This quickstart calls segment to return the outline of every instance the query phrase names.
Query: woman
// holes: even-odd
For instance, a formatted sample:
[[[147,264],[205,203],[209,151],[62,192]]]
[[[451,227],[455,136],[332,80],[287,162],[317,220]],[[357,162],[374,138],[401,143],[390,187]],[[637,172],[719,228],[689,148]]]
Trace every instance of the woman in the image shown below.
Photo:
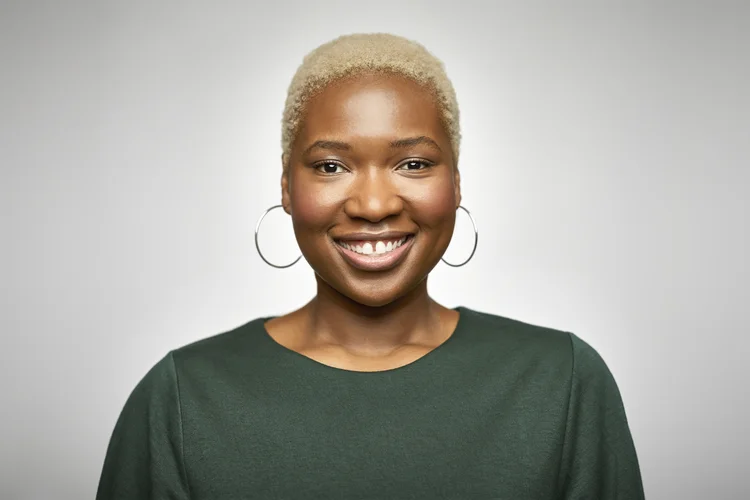
[[[426,285],[428,273],[437,265],[451,240],[457,208],[461,207],[458,109],[454,92],[440,62],[418,44],[389,34],[343,36],[309,53],[291,83],[284,114],[281,206],[291,216],[300,250],[317,275],[317,295],[304,307],[281,317],[257,319],[235,329],[174,350],[153,367],[131,394],[115,427],[99,485],[97,499],[440,499],[643,499],[638,463],[616,382],[595,350],[574,335],[460,307],[450,310],[430,298]]]

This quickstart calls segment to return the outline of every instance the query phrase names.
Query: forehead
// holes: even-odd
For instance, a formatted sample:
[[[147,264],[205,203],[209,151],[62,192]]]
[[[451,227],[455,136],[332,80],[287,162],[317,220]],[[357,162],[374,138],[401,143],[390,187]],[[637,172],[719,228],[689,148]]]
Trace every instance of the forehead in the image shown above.
[[[388,74],[365,74],[332,82],[308,101],[299,131],[297,143],[301,145],[322,138],[380,138],[389,140],[402,136],[427,135],[442,143],[449,140],[442,124],[440,112],[434,92],[418,83],[401,76]]]

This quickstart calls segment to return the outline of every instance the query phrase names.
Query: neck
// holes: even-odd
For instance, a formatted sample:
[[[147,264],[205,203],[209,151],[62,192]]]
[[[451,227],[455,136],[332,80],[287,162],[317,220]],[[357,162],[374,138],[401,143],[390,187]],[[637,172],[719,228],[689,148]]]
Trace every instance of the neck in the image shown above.
[[[433,344],[443,339],[445,319],[455,313],[438,304],[428,295],[426,279],[406,295],[386,305],[377,307],[360,304],[341,294],[318,278],[318,294],[302,310],[306,319],[306,329],[310,339],[316,344],[334,345],[352,353],[370,356],[385,355],[400,347],[409,344]]]

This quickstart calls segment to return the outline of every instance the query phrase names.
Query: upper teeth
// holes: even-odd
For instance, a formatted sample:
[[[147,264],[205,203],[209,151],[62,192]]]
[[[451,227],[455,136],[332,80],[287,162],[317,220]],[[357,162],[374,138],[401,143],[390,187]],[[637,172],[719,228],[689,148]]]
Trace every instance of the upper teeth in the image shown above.
[[[383,254],[391,251],[399,247],[406,241],[407,237],[406,236],[398,240],[381,240],[369,242],[365,242],[360,245],[354,245],[341,241],[340,245],[347,249],[357,253],[366,255],[375,254]]]

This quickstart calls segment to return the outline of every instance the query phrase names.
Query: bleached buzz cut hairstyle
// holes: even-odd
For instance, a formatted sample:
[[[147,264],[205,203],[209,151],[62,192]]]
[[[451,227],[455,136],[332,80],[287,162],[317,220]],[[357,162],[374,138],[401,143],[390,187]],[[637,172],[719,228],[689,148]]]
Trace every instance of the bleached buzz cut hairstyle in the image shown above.
[[[282,122],[282,147],[285,157],[289,158],[291,147],[303,119],[306,104],[311,97],[331,83],[344,78],[366,73],[387,73],[399,75],[412,80],[434,93],[446,131],[451,141],[455,159],[457,160],[460,142],[459,110],[454,88],[446,73],[443,63],[419,43],[396,35],[384,33],[366,33],[341,36],[318,47],[307,55],[293,77],[288,90]]]

